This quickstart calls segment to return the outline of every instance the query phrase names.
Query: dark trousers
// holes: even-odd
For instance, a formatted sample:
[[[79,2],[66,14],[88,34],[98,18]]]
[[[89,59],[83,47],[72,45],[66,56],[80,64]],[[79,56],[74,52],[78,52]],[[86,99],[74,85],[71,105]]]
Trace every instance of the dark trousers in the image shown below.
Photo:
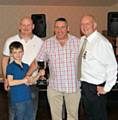
[[[82,90],[82,102],[86,116],[86,120],[107,120],[106,104],[106,95],[102,95],[98,96],[97,93],[97,85],[90,84],[86,82],[82,82],[81,86]]]

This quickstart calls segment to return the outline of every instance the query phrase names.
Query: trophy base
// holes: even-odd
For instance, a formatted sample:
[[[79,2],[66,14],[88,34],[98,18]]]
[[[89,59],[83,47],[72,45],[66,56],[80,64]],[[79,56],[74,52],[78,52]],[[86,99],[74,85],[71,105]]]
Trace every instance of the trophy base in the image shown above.
[[[39,86],[43,85],[47,86],[48,84],[47,80],[38,80],[37,82],[37,86]]]

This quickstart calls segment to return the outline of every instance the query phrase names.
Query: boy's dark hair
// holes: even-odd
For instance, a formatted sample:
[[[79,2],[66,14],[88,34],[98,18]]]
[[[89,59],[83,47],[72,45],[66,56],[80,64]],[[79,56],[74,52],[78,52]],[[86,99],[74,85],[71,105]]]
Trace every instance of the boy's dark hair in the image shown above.
[[[19,48],[23,50],[24,51],[23,45],[19,42],[17,41],[13,42],[12,42],[9,47],[10,53],[12,53],[12,51],[15,47],[15,49],[19,49]]]
[[[66,19],[64,18],[57,18],[55,21],[55,23],[59,21],[65,22],[68,26],[68,23]]]

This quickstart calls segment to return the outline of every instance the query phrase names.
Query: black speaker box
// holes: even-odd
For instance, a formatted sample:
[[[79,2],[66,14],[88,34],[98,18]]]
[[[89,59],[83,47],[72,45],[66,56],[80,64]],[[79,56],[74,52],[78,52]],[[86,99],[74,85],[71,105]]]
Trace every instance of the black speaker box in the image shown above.
[[[31,17],[35,26],[33,30],[33,33],[38,36],[41,37],[46,37],[46,18],[45,14],[32,14],[32,16]]]
[[[108,26],[107,24],[108,30],[108,35],[113,37],[117,37],[118,35],[118,12],[109,12],[108,15]]]

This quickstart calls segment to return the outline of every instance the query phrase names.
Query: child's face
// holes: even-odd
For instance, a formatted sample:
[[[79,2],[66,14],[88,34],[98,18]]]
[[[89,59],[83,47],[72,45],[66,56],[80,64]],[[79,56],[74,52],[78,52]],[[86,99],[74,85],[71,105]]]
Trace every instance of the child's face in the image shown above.
[[[15,49],[16,48],[13,49],[11,54],[14,60],[21,60],[24,53],[24,52],[21,48]]]

